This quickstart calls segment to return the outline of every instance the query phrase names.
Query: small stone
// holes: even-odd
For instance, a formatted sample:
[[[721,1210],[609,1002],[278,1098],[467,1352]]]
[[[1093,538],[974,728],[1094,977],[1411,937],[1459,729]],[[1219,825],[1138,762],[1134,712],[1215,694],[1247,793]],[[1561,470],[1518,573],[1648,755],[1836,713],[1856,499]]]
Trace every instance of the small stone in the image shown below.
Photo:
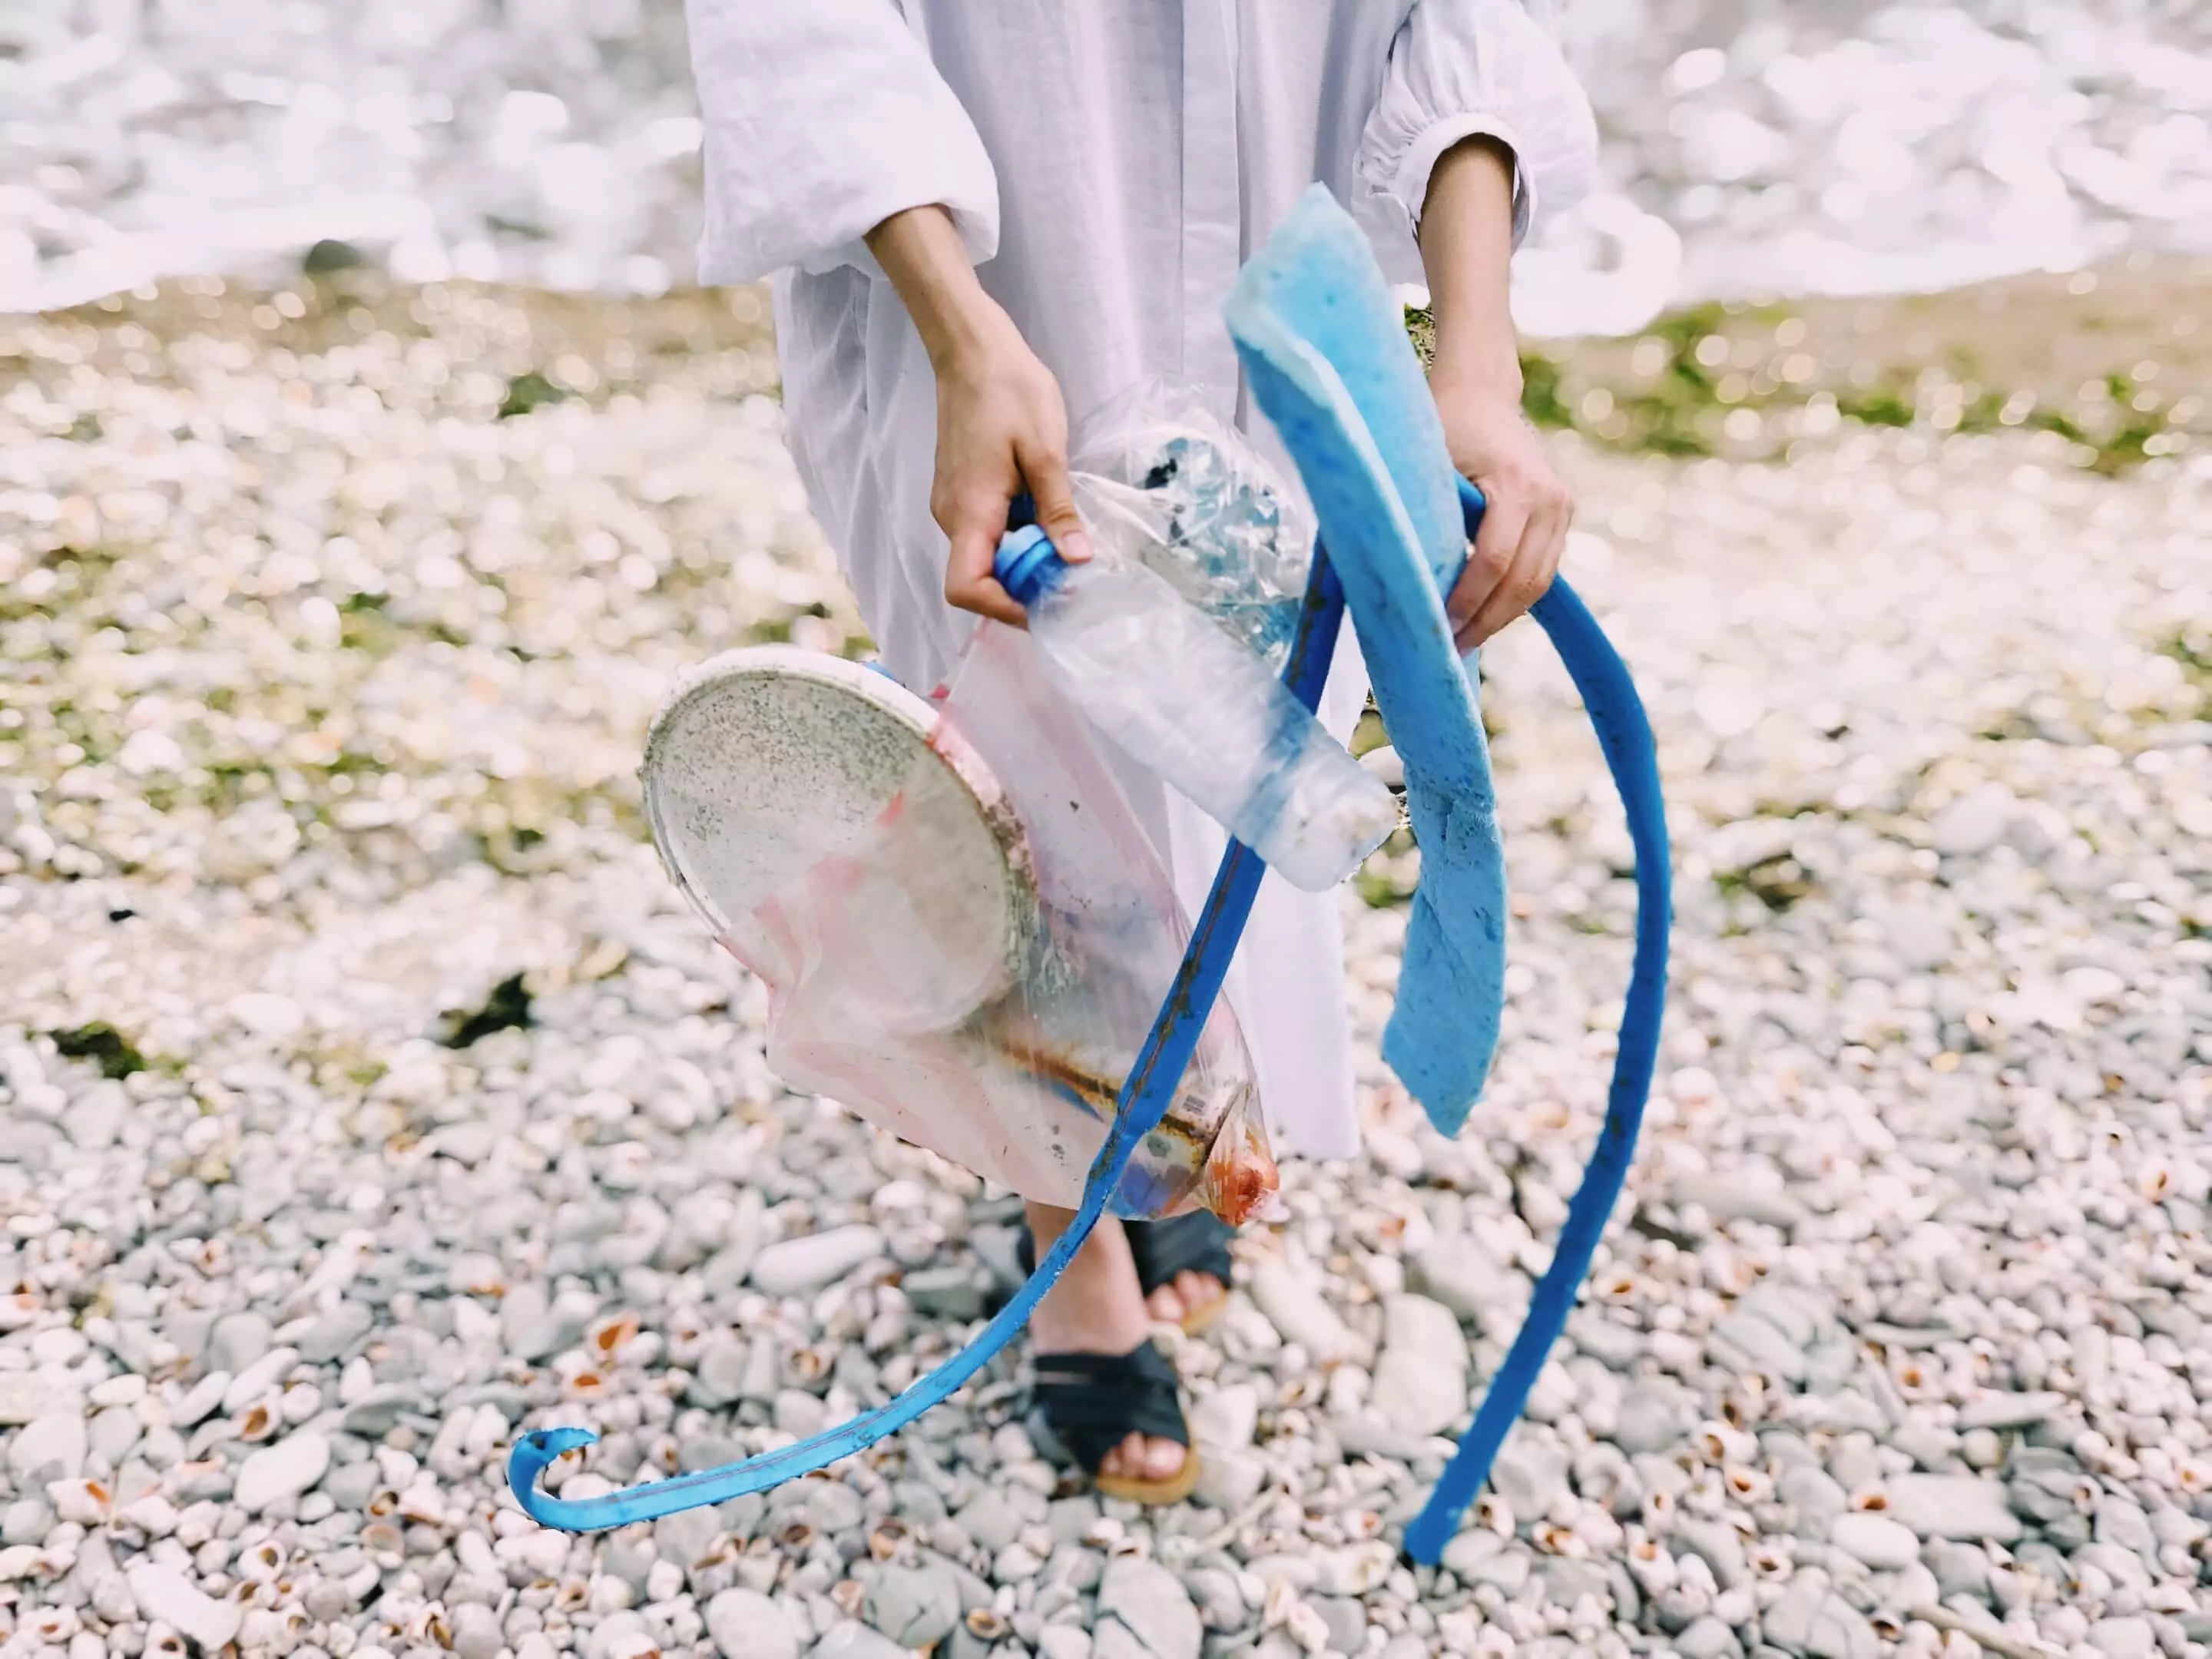
[[[1785,1653],[1803,1659],[1873,1659],[1882,1651],[1882,1641],[1866,1616],[1831,1590],[1821,1574],[1806,1571],[1790,1582],[1778,1600],[1765,1613],[1761,1627],[1766,1641]]]
[[[1364,1347],[1325,1299],[1317,1282],[1284,1262],[1273,1261],[1262,1264],[1255,1273],[1251,1293],[1258,1307],[1285,1340],[1303,1346],[1316,1364],[1326,1366],[1358,1356]],[[1464,1351],[1455,1326],[1455,1346]]]
[[[374,1462],[367,1460],[333,1469],[325,1476],[321,1488],[340,1509],[355,1511],[365,1509],[381,1483],[381,1472]]]
[[[832,1536],[860,1526],[866,1510],[860,1493],[840,1480],[808,1481],[804,1510],[807,1520],[818,1532]]]
[[[1970,1544],[1940,1540],[1929,1541],[1921,1555],[1936,1579],[1940,1598],[1948,1601],[1955,1596],[1965,1595],[1986,1603],[1990,1598],[1990,1575],[1989,1559],[1984,1551]]]
[[[503,1632],[493,1608],[480,1602],[465,1602],[450,1608],[451,1649],[458,1659],[495,1659],[506,1644]]]
[[[501,1299],[499,1316],[501,1342],[507,1354],[529,1363],[542,1360],[571,1347],[580,1341],[598,1309],[597,1298],[565,1294],[556,1301],[544,1282],[533,1279],[514,1285]]]
[[[988,1486],[956,1513],[953,1522],[983,1551],[994,1555],[1015,1541],[1024,1523],[1005,1496],[999,1492]]]
[[[904,1274],[900,1284],[915,1313],[925,1317],[965,1322],[982,1316],[992,1285],[989,1274],[980,1269],[956,1264],[921,1269]]]
[[[1375,1367],[1370,1402],[1372,1411],[1388,1425],[1415,1435],[1441,1434],[1466,1409],[1468,1350],[1455,1315],[1442,1304],[1423,1297],[1407,1294],[1390,1297],[1384,1303],[1384,1336],[1382,1352]]]
[[[1603,1603],[1610,1595],[1609,1575],[1604,1564],[1567,1557],[1545,1557],[1538,1565],[1538,1573],[1542,1582],[1546,1601],[1553,1606],[1569,1609],[1587,1596]]]
[[[26,1498],[10,1503],[0,1517],[0,1545],[13,1547],[35,1546],[41,1543],[56,1517],[51,1506],[40,1499]]]
[[[857,1620],[845,1620],[834,1624],[808,1650],[808,1659],[913,1659],[912,1654]],[[754,1659],[756,1649],[720,1648],[725,1659]]]
[[[1809,1217],[1802,1203],[1784,1191],[1736,1176],[1698,1175],[1677,1177],[1669,1191],[1675,1206],[1695,1206],[1717,1221],[1746,1220],[1787,1231],[1803,1224]]]
[[[1196,1494],[1200,1502],[1229,1513],[1238,1511],[1257,1497],[1267,1480],[1265,1459],[1249,1450],[1201,1449]]]
[[[1493,1488],[1504,1498],[1516,1516],[1530,1522],[1543,1519],[1560,1499],[1569,1495],[1570,1456],[1565,1448],[1556,1442],[1540,1441],[1525,1433],[1515,1437],[1496,1456],[1491,1477]]]
[[[1698,1617],[1674,1638],[1673,1648],[1679,1659],[1742,1659],[1743,1649],[1734,1631],[1726,1623],[1710,1614]]]
[[[380,1439],[392,1431],[404,1414],[425,1409],[427,1404],[416,1389],[404,1383],[376,1386],[344,1408],[339,1421],[343,1431],[368,1439]]]
[[[1847,1512],[1836,1516],[1830,1528],[1828,1541],[1865,1565],[1878,1571],[1896,1571],[1919,1559],[1920,1541],[1911,1528],[1875,1512]]]
[[[781,1241],[765,1247],[753,1262],[750,1277],[753,1286],[766,1295],[781,1297],[800,1295],[823,1288],[885,1251],[884,1235],[873,1227],[856,1224]]]
[[[746,1341],[732,1334],[720,1333],[708,1341],[694,1369],[690,1394],[702,1405],[720,1407],[741,1399],[750,1347]]]
[[[2101,1618],[2090,1626],[2086,1639],[2090,1648],[2103,1659],[2153,1659],[2159,1650],[2155,1631],[2148,1619],[2136,1615]]]
[[[1930,844],[1942,856],[1968,858],[1987,852],[2001,841],[2021,809],[2019,799],[2002,784],[1990,783],[1980,786],[1938,811],[1929,824]]]
[[[1306,1604],[1317,1614],[1328,1634],[1328,1651],[1343,1655],[1358,1655],[1364,1644],[1368,1623],[1361,1602],[1349,1596],[1318,1595],[1307,1598]]]
[[[46,1416],[76,1413],[79,1409],[75,1385],[41,1371],[0,1372],[0,1427],[17,1427],[32,1424]]]
[[[707,1558],[713,1550],[723,1530],[720,1519],[712,1508],[682,1510],[659,1518],[653,1524],[655,1549],[660,1559],[688,1571]]]
[[[173,1409],[171,1420],[175,1428],[185,1429],[196,1425],[220,1407],[232,1380],[229,1372],[217,1371],[204,1376],[181,1397]]]
[[[707,1604],[703,1613],[708,1634],[722,1659],[796,1659],[801,1649],[799,1638],[786,1611],[769,1596],[750,1589],[732,1589],[720,1591]]]
[[[2066,1404],[2065,1395],[2054,1392],[1990,1393],[1966,1401],[1957,1409],[1956,1425],[1960,1430],[2015,1430],[2027,1427],[2058,1414]]]
[[[1996,1480],[1966,1475],[1899,1474],[1886,1482],[1887,1514],[1921,1537],[2010,1543],[2021,1537],[2022,1525],[2009,1506],[2004,1486]]]
[[[1795,1382],[1804,1379],[1807,1362],[1804,1346],[1768,1322],[1740,1310],[1726,1314],[1714,1322],[1707,1346],[1708,1356],[1725,1370],[1738,1370],[1744,1368],[1731,1362],[1739,1354],[1749,1367],[1785,1382]]]
[[[1194,1439],[1205,1449],[1234,1450],[1251,1446],[1255,1434],[1259,1411],[1259,1390],[1251,1383],[1233,1383],[1217,1388],[1199,1397],[1192,1405],[1188,1421]]]
[[[274,1331],[270,1321],[258,1311],[249,1310],[226,1315],[215,1322],[209,1339],[206,1362],[210,1369],[238,1373],[246,1370],[269,1352],[274,1340]]]
[[[238,1602],[207,1596],[177,1568],[143,1559],[131,1565],[125,1576],[142,1618],[172,1626],[207,1653],[216,1653],[237,1637],[244,1611]]]
[[[21,1484],[37,1486],[49,1480],[81,1477],[88,1452],[88,1428],[80,1409],[73,1404],[42,1414],[17,1431],[8,1443],[7,1465]]]
[[[1092,1659],[1092,1640],[1088,1632],[1074,1626],[1054,1624],[1045,1626],[1039,1633],[1036,1644],[1037,1659]]]
[[[1612,1442],[1632,1456],[1666,1451],[1686,1439],[1698,1421],[1697,1404],[1680,1385],[1662,1378],[1643,1382],[1627,1390],[1620,1405]]]
[[[317,1486],[329,1468],[331,1455],[330,1441],[320,1433],[303,1430],[247,1457],[238,1469],[233,1496],[234,1503],[249,1512],[257,1512],[283,1499],[301,1495]]]
[[[1396,1565],[1396,1553],[1390,1545],[1376,1540],[1317,1553],[1314,1588],[1322,1594],[1355,1597],[1365,1595],[1381,1585],[1388,1578]]]
[[[328,1364],[340,1360],[374,1328],[374,1311],[362,1302],[345,1300],[319,1316],[298,1336],[295,1343],[302,1360],[317,1364]]]
[[[1102,1640],[1109,1620],[1135,1638],[1140,1651],[1154,1659],[1198,1659],[1204,1634],[1197,1610],[1188,1592],[1170,1571],[1137,1556],[1116,1556],[1108,1560],[1097,1594],[1098,1634]]]
[[[1676,1550],[1697,1555],[1711,1569],[1715,1580],[1723,1589],[1732,1589],[1749,1581],[1749,1571],[1741,1534],[1728,1522],[1715,1520],[1681,1519],[1674,1524],[1670,1539]]]
[[[887,1564],[878,1570],[865,1593],[861,1609],[866,1621],[902,1647],[910,1650],[928,1648],[950,1634],[961,1614],[959,1589],[949,1570],[933,1566],[909,1568]]]
[[[1498,1556],[1505,1548],[1505,1542],[1498,1534],[1486,1529],[1462,1531],[1448,1540],[1442,1553],[1439,1565],[1462,1580],[1468,1580],[1474,1567]]]
[[[1826,1470],[1814,1464],[1794,1463],[1782,1471],[1776,1480],[1776,1497],[1795,1513],[1799,1536],[1817,1540],[1827,1538],[1834,1521],[1849,1509],[1847,1490]]]

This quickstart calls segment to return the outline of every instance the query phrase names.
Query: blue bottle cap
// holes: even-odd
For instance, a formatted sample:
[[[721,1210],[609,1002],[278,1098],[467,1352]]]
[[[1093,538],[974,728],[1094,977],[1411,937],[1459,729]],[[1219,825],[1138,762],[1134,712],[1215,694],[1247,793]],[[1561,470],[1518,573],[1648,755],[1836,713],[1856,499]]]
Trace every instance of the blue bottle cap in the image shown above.
[[[1037,526],[1029,524],[1002,537],[994,561],[994,574],[1012,599],[1026,609],[1054,582],[1066,566],[1043,531]]]

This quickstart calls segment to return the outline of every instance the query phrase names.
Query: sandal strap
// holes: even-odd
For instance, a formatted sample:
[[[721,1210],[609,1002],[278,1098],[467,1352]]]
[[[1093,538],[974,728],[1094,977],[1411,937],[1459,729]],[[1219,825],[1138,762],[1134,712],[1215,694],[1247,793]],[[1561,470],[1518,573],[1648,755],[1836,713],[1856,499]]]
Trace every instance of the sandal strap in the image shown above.
[[[1217,1279],[1225,1289],[1231,1283],[1232,1261],[1229,1246],[1235,1231],[1210,1211],[1198,1210],[1156,1222],[1124,1223],[1143,1294],[1149,1296],[1155,1290],[1171,1284],[1179,1273],[1192,1272]]]
[[[1036,1356],[1035,1399],[1054,1432],[1085,1472],[1095,1474],[1106,1455],[1133,1432],[1190,1445],[1190,1433],[1182,1409],[1176,1371],[1165,1357],[1149,1341],[1122,1355],[1075,1353]]]
[[[1122,1224],[1131,1249],[1142,1294],[1148,1297],[1161,1286],[1170,1285],[1178,1273],[1188,1271],[1216,1278],[1225,1288],[1231,1284],[1232,1261],[1229,1245],[1236,1231],[1209,1211],[1199,1210],[1157,1222],[1125,1220]],[[1020,1231],[1016,1243],[1017,1263],[1024,1275],[1034,1274],[1037,1258],[1034,1238],[1025,1224]]]

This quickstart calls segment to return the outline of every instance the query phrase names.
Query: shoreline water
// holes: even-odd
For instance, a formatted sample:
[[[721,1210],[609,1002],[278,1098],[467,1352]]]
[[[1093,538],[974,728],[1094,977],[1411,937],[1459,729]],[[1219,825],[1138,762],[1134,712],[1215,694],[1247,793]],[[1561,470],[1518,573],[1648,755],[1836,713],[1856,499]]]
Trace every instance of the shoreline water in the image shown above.
[[[691,270],[699,213],[701,132],[680,9],[670,0],[532,0],[510,7],[431,0],[392,13],[234,0],[184,9],[104,0],[99,4],[9,21],[0,74],[19,165],[0,204],[0,307],[34,311],[177,274],[240,274],[271,284],[316,243],[347,243],[401,280],[504,280],[574,291],[659,293]],[[1581,0],[1552,9],[1601,121],[1602,180],[1596,195],[1525,251],[1517,314],[1536,334],[1632,334],[1667,307],[1759,295],[1936,291],[2013,272],[2212,250],[2212,12],[2163,0],[1840,0],[1817,7],[1775,0]]]

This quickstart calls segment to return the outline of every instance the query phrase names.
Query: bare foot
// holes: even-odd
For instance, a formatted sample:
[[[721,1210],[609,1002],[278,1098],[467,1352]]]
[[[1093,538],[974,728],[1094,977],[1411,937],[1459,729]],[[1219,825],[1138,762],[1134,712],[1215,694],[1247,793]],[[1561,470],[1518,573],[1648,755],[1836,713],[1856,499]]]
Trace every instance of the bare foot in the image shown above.
[[[1149,1339],[1152,1315],[1139,1291],[1134,1265],[1120,1222],[1109,1216],[1099,1221],[1065,1273],[1035,1311],[1030,1322],[1032,1339],[1039,1353],[1126,1354]],[[1173,1440],[1132,1433],[1108,1454],[1097,1472],[1119,1479],[1155,1481],[1173,1478],[1182,1468],[1189,1450]],[[1073,1218],[1073,1212],[1032,1203],[1027,1206],[1028,1220],[1040,1261]]]

